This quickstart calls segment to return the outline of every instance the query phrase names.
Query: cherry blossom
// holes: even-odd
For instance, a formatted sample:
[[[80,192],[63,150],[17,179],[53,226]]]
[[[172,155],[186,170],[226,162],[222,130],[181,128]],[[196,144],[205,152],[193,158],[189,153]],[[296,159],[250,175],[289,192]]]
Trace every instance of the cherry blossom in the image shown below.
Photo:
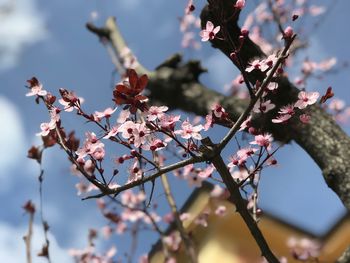
[[[121,136],[126,139],[132,138],[134,130],[136,127],[136,123],[135,123],[131,121],[128,121],[124,123],[118,128],[118,132],[120,132],[122,133]]]
[[[73,104],[69,102],[64,100],[65,99],[61,98],[57,101],[64,107],[64,111],[68,112],[72,112],[74,109],[78,109],[79,108],[75,105],[71,105]],[[77,99],[79,100],[79,104],[82,104],[84,102],[84,98],[80,97]]]
[[[266,134],[261,135],[257,135],[255,136],[255,140],[249,143],[255,145],[259,145],[259,146],[267,148],[269,151],[271,148],[271,143],[273,140],[273,138],[271,134],[266,133]]]
[[[106,139],[108,139],[117,135],[118,134],[120,125],[115,125],[117,126],[113,126],[109,131],[103,138]]]
[[[222,206],[217,207],[215,211],[215,214],[221,217],[225,215],[226,215],[227,209],[225,206],[221,205]]]
[[[248,169],[240,168],[237,170],[231,171],[231,175],[233,179],[237,181],[238,183],[243,181],[247,179],[249,175],[248,171],[246,170]]]
[[[282,114],[284,115],[280,115],[273,119],[272,120],[273,123],[284,123],[288,121],[292,116],[293,115],[287,114]]]
[[[320,253],[321,246],[318,241],[307,239],[309,238],[304,238],[298,239],[293,237],[288,240],[287,244],[290,249],[292,254],[295,259],[305,261],[311,258],[316,258],[318,257]]]
[[[198,173],[198,176],[204,179],[210,177],[214,171],[215,169],[213,165],[210,165]]]
[[[150,132],[151,131],[147,128],[145,123],[140,123],[142,124],[136,124],[134,129],[133,130],[133,143],[136,148],[137,148],[146,143],[147,141],[148,136]]]
[[[234,6],[235,8],[239,9],[243,9],[245,5],[245,0],[237,0]]]
[[[213,198],[218,198],[222,197],[225,192],[225,191],[222,187],[218,185],[214,185],[214,187],[210,193],[210,196]]]
[[[218,32],[220,31],[220,26],[218,26],[214,28],[214,24],[210,21],[207,21],[206,26],[206,28],[201,31],[200,34],[200,35],[202,38],[201,40],[204,42],[209,40],[213,40]]]
[[[292,27],[288,26],[284,31],[283,34],[284,32],[284,38],[290,38],[294,35],[294,31]]]
[[[150,121],[154,121],[158,119],[159,120],[164,114],[168,109],[168,107],[166,106],[161,106],[159,107],[155,106],[151,106],[145,114],[146,114],[148,120]]]
[[[228,115],[227,114],[224,108],[219,104],[214,104],[214,106],[212,107],[213,115],[214,113],[215,117],[220,118],[224,118]]]
[[[161,127],[167,130],[174,131],[174,129],[177,121],[178,122],[180,119],[180,115],[168,115],[164,114],[160,119],[160,123],[159,123]]]
[[[294,106],[300,109],[304,109],[305,108],[309,105],[315,104],[317,100],[320,95],[318,92],[312,92],[300,91],[298,95],[299,100],[296,102]]]
[[[28,96],[45,96],[47,95],[47,91],[43,89],[43,85],[34,77],[32,79],[28,80],[27,81],[29,85],[31,90],[25,95]]]
[[[116,111],[117,108],[111,109],[113,108],[109,107],[107,108],[103,111],[102,112],[96,111],[95,112],[93,116],[95,121],[101,121],[101,119],[106,118],[110,118],[112,114]]]
[[[195,10],[195,7],[193,3],[193,0],[189,0],[186,6],[185,10],[185,14],[187,15],[189,14]]]
[[[233,167],[237,166],[241,166],[245,164],[247,159],[255,153],[258,149],[250,147],[246,147],[248,148],[243,148],[237,151],[237,153],[233,156],[230,157],[230,161],[228,165],[228,167],[232,169]]]
[[[76,153],[78,156],[78,160],[82,160],[88,155],[95,155],[95,158],[99,160],[103,159],[104,155],[104,144],[98,140],[95,133],[91,132],[87,132],[85,141],[83,147],[77,150]]]
[[[205,211],[201,213],[197,218],[196,216],[194,223],[198,225],[200,225],[204,227],[207,227],[208,225],[208,220],[210,211],[209,210],[205,210]]]
[[[279,111],[278,112],[278,113],[283,114],[294,115],[295,111],[294,110],[294,105],[292,104],[288,104],[288,105],[281,107]]]
[[[183,122],[181,126],[182,129],[180,130],[175,131],[175,134],[180,134],[180,136],[184,139],[188,139],[192,138],[194,139],[201,140],[202,138],[202,137],[199,132],[205,128],[201,125],[192,126],[192,124],[187,120]]]
[[[275,108],[275,104],[271,103],[271,100],[269,100],[262,102],[259,99],[259,102],[258,100],[254,106],[253,111],[256,113],[266,113],[271,110]]]
[[[261,69],[261,64],[262,64],[260,60],[257,59],[249,63],[250,66],[245,69],[246,72],[251,72],[256,69],[259,70]]]
[[[345,107],[345,102],[343,100],[336,98],[334,98],[329,104],[329,106],[328,106],[330,110],[332,110],[336,112],[338,112],[342,111]]]
[[[41,123],[40,127],[41,131],[42,132],[35,134],[38,136],[47,136],[51,130],[55,129],[56,125],[56,123],[51,121],[52,122],[46,123]]]
[[[305,124],[309,123],[310,119],[311,119],[310,115],[304,114],[303,114],[299,116],[300,121]]]
[[[250,116],[252,115],[248,116],[246,120],[242,123],[239,130],[241,131],[247,129],[245,128],[249,128],[251,126],[251,122],[252,116]]]
[[[177,251],[179,248],[182,240],[180,235],[178,231],[173,231],[171,234],[165,237],[163,237],[163,242],[167,245],[169,249],[173,251]]]

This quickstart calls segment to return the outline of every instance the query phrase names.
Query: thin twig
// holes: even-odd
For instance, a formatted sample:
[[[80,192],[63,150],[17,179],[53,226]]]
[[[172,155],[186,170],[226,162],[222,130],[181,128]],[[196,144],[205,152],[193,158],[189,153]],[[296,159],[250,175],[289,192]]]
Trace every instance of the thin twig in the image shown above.
[[[250,103],[246,109],[240,116],[236,122],[225,136],[221,141],[217,148],[219,152],[220,151],[223,150],[228,143],[233,137],[240,128],[242,124],[246,119],[251,112],[255,104],[262,95],[268,85],[273,77],[273,76],[282,63],[286,58],[290,47],[296,36],[295,34],[291,39],[287,42],[285,47],[279,56],[276,62],[273,67],[270,71],[268,75],[264,80],[261,86],[257,92],[255,98],[251,99]]]
[[[165,192],[166,198],[171,209],[171,211],[174,216],[175,223],[177,228],[184,243],[184,249],[187,255],[189,262],[194,263],[198,262],[194,244],[193,241],[186,232],[184,228],[183,224],[180,218],[180,215],[176,206],[176,204],[173,196],[171,190],[166,174],[163,174],[161,177],[163,187]]]

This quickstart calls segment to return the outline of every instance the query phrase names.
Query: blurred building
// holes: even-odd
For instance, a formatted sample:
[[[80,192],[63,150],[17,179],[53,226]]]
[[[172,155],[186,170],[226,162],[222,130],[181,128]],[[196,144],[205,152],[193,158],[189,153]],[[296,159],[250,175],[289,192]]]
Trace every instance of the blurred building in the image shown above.
[[[244,222],[236,211],[234,205],[225,198],[214,197],[211,193],[213,189],[212,185],[206,183],[200,188],[194,191],[182,209],[182,213],[188,213],[188,219],[183,221],[186,230],[195,242],[199,260],[199,263],[248,263],[263,262],[260,251],[257,245]],[[263,214],[259,219],[258,224],[274,254],[279,257],[284,256],[289,262],[300,262],[293,257],[293,253],[302,257],[310,254],[318,254],[318,261],[305,261],[307,262],[334,263],[350,244],[350,218],[348,214],[342,218],[323,236],[316,236],[295,226],[282,221],[271,215]],[[151,263],[164,263],[164,255],[161,240],[154,245],[149,257]],[[187,262],[183,244],[180,244],[180,248],[172,252],[170,247],[167,251],[180,263]],[[167,234],[174,233],[175,227],[169,227]],[[226,213],[222,212],[226,207]],[[208,226],[204,226],[206,221]]]

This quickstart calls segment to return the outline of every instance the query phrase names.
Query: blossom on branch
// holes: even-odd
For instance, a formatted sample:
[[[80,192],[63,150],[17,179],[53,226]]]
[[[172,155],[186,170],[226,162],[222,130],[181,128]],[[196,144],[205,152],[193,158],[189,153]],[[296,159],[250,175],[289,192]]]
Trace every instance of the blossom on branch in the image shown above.
[[[204,43],[206,41],[215,39],[216,34],[220,31],[220,26],[214,27],[214,25],[211,21],[207,21],[206,26],[207,27],[200,32],[201,39]]]
[[[27,81],[29,85],[30,90],[31,88],[30,92],[27,93],[26,96],[45,96],[47,95],[47,91],[43,89],[43,85],[39,82],[37,78],[33,77],[32,79],[28,80]]]
[[[300,91],[298,95],[299,100],[296,102],[294,106],[300,109],[304,109],[305,108],[309,105],[315,104],[317,100],[320,95],[318,92],[312,92]]]

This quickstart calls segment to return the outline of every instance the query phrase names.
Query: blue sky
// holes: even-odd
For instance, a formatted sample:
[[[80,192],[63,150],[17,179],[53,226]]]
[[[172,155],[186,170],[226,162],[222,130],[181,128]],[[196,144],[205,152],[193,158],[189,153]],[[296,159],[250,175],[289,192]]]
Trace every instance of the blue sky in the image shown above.
[[[38,202],[38,188],[37,177],[39,169],[35,162],[26,159],[27,149],[33,144],[38,144],[39,140],[35,135],[39,130],[39,124],[47,119],[47,115],[40,106],[35,105],[33,99],[25,97],[24,81],[36,75],[43,83],[45,88],[54,92],[59,88],[64,87],[75,91],[86,99],[86,104],[90,110],[101,110],[111,105],[111,92],[110,81],[113,67],[105,50],[95,37],[85,29],[84,24],[89,21],[91,12],[97,10],[100,17],[96,22],[101,24],[108,15],[115,15],[122,31],[130,46],[144,65],[152,69],[173,53],[183,51],[180,46],[181,36],[178,29],[178,17],[182,15],[185,1],[137,0],[81,0],[71,1],[17,0],[13,7],[10,0],[0,0],[0,7],[10,3],[10,13],[0,15],[0,77],[1,81],[0,96],[0,120],[2,124],[0,131],[0,147],[2,151],[0,161],[0,217],[0,261],[5,262],[24,262],[25,249],[22,237],[26,232],[27,217],[23,215],[21,207],[28,198]],[[317,165],[293,142],[278,153],[280,164],[276,169],[270,169],[264,173],[261,185],[261,206],[267,211],[290,222],[317,233],[322,233],[345,211],[336,195],[326,187]],[[46,218],[51,226],[52,255],[55,262],[70,262],[65,250],[71,246],[82,247],[86,244],[87,229],[91,227],[101,227],[105,222],[99,214],[93,201],[82,202],[76,194],[74,186],[77,181],[69,172],[69,167],[64,154],[57,149],[49,149],[44,156],[45,179],[44,186],[44,205]],[[347,44],[349,40],[346,28],[348,22],[347,11],[350,7],[350,1],[339,1],[317,32],[311,35],[311,46],[306,55],[318,61],[335,55],[342,61],[350,57],[350,51]],[[200,57],[209,71],[201,80],[210,87],[221,87],[235,76],[236,72],[224,56],[205,44],[200,52],[185,52],[187,58]],[[325,80],[310,82],[311,88],[322,92],[331,84],[337,96],[350,103],[350,94],[347,89],[350,76],[347,68],[339,74],[329,75]],[[190,191],[176,180],[171,180],[176,192],[182,192],[177,198],[181,204]],[[40,236],[41,230],[35,225],[35,242],[37,252],[42,242]],[[147,252],[151,244],[144,238],[139,250]],[[67,125],[73,125],[75,120],[67,119]],[[350,132],[349,126],[345,126],[346,132]],[[117,249],[123,251],[123,245]],[[41,262],[38,258],[33,262]]]

